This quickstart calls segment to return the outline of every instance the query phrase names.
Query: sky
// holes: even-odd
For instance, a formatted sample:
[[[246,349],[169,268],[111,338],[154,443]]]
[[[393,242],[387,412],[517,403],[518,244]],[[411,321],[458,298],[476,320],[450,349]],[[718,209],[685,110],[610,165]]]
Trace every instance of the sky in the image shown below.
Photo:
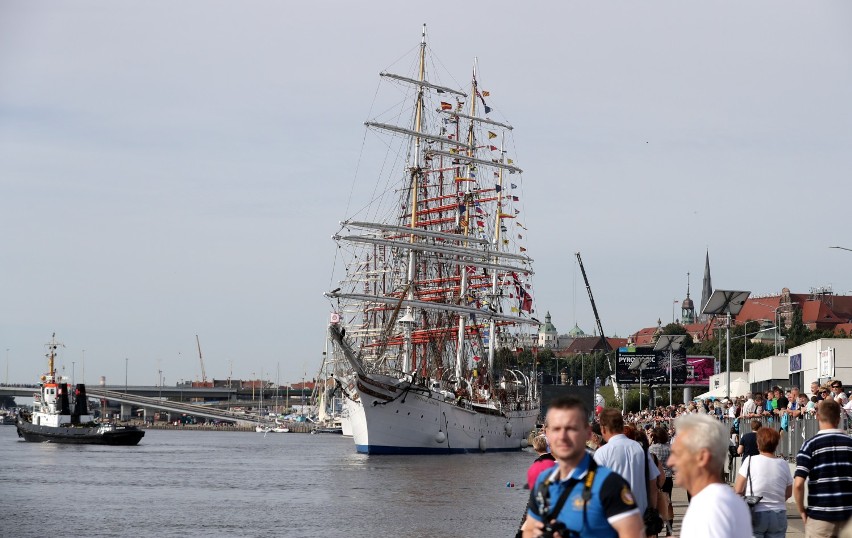
[[[852,253],[827,247],[849,246],[849,172],[852,168],[852,4],[845,1],[599,2],[372,2],[52,1],[6,0],[0,4],[0,361],[0,379],[14,383],[34,382],[46,367],[44,346],[55,332],[60,343],[60,373],[91,384],[104,375],[108,384],[166,384],[202,378],[195,335],[200,341],[207,379],[258,377],[289,384],[316,376],[321,364],[330,305],[321,293],[333,288],[334,235],[350,201],[369,113],[383,107],[374,102],[380,72],[417,47],[423,22],[428,25],[428,44],[445,69],[463,82],[477,57],[480,84],[491,93],[491,105],[515,127],[516,162],[523,170],[528,253],[534,260],[536,313],[550,312],[557,329],[565,333],[576,323],[589,334],[596,324],[574,254],[580,250],[606,334],[623,336],[678,316],[690,272],[693,299],[700,299],[705,253],[709,251],[714,287],[766,294],[831,285],[837,294],[850,294]]]

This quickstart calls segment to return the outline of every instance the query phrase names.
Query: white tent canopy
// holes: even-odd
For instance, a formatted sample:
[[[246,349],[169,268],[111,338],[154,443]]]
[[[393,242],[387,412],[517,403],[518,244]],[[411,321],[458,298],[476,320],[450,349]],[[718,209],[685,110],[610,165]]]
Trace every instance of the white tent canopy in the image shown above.
[[[730,394],[731,397],[745,396],[750,390],[750,386],[747,380],[742,378],[737,378],[735,379],[731,379]],[[724,399],[727,395],[727,385],[723,382],[720,386],[706,393],[697,396],[696,399],[707,399],[711,398],[720,399]]]

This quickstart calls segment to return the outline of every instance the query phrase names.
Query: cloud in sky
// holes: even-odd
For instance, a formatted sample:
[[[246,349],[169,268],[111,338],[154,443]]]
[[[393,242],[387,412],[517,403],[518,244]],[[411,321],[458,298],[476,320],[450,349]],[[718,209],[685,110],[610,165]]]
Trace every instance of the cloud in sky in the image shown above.
[[[715,285],[767,293],[830,284],[839,292],[850,290],[850,258],[827,245],[850,245],[846,232],[852,137],[850,5],[827,1],[815,6],[765,1],[689,5],[681,2],[520,4],[500,1],[477,6],[456,2],[430,3],[428,9],[382,0],[368,5],[334,1],[323,6],[275,2],[3,2],[0,9],[0,207],[3,301],[0,349],[9,348],[11,382],[30,382],[43,370],[43,345],[54,330],[65,343],[63,364],[80,368],[85,348],[86,380],[123,381],[126,356],[131,382],[154,384],[161,368],[168,383],[200,376],[194,335],[199,334],[209,377],[261,375],[293,382],[319,369],[329,306],[320,294],[331,287],[335,245],[329,238],[345,214],[356,168],[364,136],[363,121],[388,103],[373,103],[379,73],[417,47],[421,23],[428,22],[431,48],[459,87],[465,84],[474,55],[499,112],[515,126],[518,160],[524,170],[524,199],[529,253],[535,258],[537,309],[550,311],[560,331],[579,323],[589,333],[595,323],[572,254],[581,250],[606,331],[623,335],[669,317],[673,299],[683,299],[687,271],[698,294],[705,250],[709,247]]]

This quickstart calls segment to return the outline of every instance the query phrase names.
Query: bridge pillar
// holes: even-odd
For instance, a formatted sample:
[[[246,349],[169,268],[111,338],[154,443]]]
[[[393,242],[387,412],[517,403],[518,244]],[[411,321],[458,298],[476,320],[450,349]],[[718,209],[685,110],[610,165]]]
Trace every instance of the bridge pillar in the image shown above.
[[[120,407],[120,416],[122,421],[125,421],[131,419],[131,408],[130,404],[122,403]]]

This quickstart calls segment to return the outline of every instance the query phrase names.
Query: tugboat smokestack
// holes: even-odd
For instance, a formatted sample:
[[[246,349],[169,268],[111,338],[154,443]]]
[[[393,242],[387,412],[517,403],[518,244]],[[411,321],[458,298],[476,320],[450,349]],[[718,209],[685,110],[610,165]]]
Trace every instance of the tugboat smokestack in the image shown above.
[[[72,423],[77,424],[81,415],[88,415],[87,398],[86,392],[84,384],[77,384],[75,389],[74,408],[72,415]]]
[[[60,415],[70,415],[70,406],[68,394],[68,383],[58,383],[58,393],[59,399],[58,406],[60,411],[59,412]]]

